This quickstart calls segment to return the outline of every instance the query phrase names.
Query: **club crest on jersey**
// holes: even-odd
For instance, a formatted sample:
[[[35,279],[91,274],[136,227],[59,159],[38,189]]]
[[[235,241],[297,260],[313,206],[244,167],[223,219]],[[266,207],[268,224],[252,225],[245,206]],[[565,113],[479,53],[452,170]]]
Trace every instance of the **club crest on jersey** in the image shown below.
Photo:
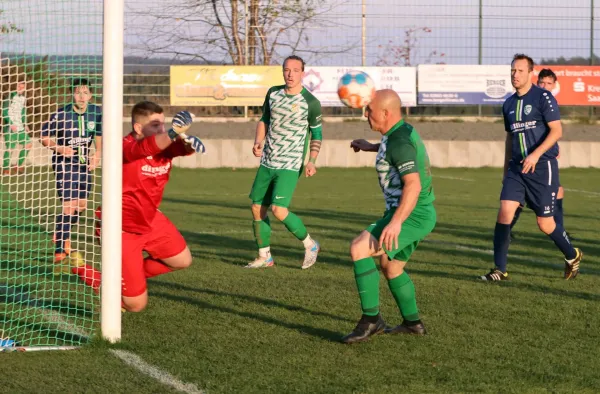
[[[532,106],[530,105],[526,105],[524,109],[524,113],[525,115],[529,115],[530,114],[532,110]]]
[[[90,130],[95,130],[95,122],[93,121],[89,121],[87,124],[87,129]]]
[[[296,103],[292,104],[291,109],[292,112],[298,112],[299,106],[298,108],[298,104],[294,104]]]

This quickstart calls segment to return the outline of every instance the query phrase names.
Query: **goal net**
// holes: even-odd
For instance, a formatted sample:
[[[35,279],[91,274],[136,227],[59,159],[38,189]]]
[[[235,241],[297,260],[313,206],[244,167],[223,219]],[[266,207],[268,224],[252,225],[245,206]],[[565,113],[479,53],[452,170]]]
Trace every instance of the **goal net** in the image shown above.
[[[101,182],[102,166],[94,158],[101,141],[103,18],[103,1],[38,0],[0,2],[0,66],[2,112],[0,140],[0,155],[3,159],[0,180],[0,350],[15,346],[43,349],[77,347],[89,342],[99,329],[100,311],[99,273],[101,260],[100,247],[94,236],[95,230],[94,210],[101,204]]]

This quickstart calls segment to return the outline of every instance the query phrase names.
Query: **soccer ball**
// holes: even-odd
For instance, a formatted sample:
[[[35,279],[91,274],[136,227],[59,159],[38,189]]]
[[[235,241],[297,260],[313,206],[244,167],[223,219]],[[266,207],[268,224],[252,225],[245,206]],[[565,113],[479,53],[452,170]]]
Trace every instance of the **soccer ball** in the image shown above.
[[[374,82],[370,76],[364,72],[360,71],[350,71],[341,77],[338,84],[338,96],[343,104],[351,108],[362,108],[368,105],[373,98],[376,91]]]

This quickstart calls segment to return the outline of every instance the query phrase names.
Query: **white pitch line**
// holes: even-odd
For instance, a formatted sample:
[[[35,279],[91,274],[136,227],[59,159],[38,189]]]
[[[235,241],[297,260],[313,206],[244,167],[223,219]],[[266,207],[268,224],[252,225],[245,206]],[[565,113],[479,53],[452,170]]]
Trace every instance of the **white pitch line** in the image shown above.
[[[156,380],[165,385],[172,387],[177,390],[185,393],[194,394],[204,394],[205,392],[199,389],[195,384],[183,382],[167,372],[162,370],[159,368],[145,362],[145,361],[135,354],[127,351],[115,349],[109,351],[128,365],[136,369],[140,372]]]
[[[434,180],[435,178],[451,180],[456,180],[470,182],[474,182],[475,180],[476,179],[457,177],[447,176],[437,175],[433,175]]]
[[[569,189],[565,188],[564,190],[570,192],[572,192],[586,194],[598,196],[600,196],[600,192],[595,192],[582,190],[574,189]]]

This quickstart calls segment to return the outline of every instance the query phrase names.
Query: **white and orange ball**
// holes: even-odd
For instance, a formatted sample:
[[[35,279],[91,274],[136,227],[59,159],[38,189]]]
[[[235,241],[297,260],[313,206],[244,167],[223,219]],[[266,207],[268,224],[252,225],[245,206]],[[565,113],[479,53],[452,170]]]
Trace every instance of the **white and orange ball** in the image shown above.
[[[362,108],[368,105],[373,98],[376,92],[375,83],[369,75],[361,71],[350,71],[341,77],[338,84],[338,96],[343,104],[351,108]]]

